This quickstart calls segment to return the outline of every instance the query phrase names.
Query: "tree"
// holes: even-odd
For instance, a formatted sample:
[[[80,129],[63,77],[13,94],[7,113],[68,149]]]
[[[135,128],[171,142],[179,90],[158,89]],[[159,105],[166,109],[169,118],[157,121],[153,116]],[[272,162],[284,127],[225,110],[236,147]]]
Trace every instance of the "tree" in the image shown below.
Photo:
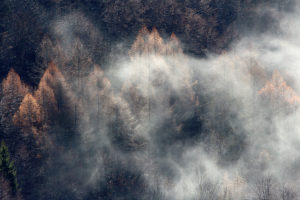
[[[92,60],[90,55],[88,51],[87,51],[82,43],[79,38],[76,38],[73,47],[70,62],[65,66],[65,70],[68,76],[67,77],[73,88],[75,92],[76,90],[80,99],[84,96],[84,88],[85,80],[89,74],[92,68]]]
[[[41,83],[43,82],[49,86],[49,87],[53,89],[61,82],[65,83],[65,79],[63,75],[59,69],[55,64],[54,62],[50,62],[47,69],[45,71],[40,81]]]
[[[146,43],[148,40],[150,32],[149,31],[145,25],[139,30],[137,37],[136,38],[136,39],[132,45],[130,50],[129,53],[130,56],[139,55],[143,54],[145,52],[146,48]]]
[[[2,97],[0,103],[0,126],[6,135],[10,132],[13,127],[13,123],[12,120],[14,113],[18,110],[19,106],[22,101],[23,97],[27,94],[29,90],[27,86],[22,82],[18,74],[12,69],[11,69],[8,74],[6,78],[2,81]]]
[[[297,194],[293,189],[288,187],[285,185],[284,187],[283,185],[280,191],[280,200],[296,200],[297,198]]]
[[[69,111],[71,108],[73,104],[71,99],[71,95],[69,91],[69,87],[62,73],[56,65],[52,62],[51,62],[45,72],[40,81],[38,90],[37,90],[35,96],[36,94],[37,99],[41,106],[46,106],[47,103],[49,107],[48,110],[53,109],[52,112],[56,110],[57,110],[57,114]]]
[[[48,86],[47,86],[45,82],[41,82],[39,85],[38,89],[34,94],[34,96],[38,103],[43,109],[43,113],[42,114],[45,121],[51,120],[54,116],[54,114],[57,110],[57,105],[54,94],[53,90]]]
[[[295,107],[299,107],[300,103],[300,98],[293,89],[286,82],[281,75],[277,70],[275,70],[272,76],[272,80],[268,81],[267,82],[263,88],[258,92],[261,97],[263,97],[264,103],[268,104],[271,108],[271,111],[275,112],[275,114],[281,111],[279,108],[283,109],[283,111],[287,111],[294,110]]]
[[[56,45],[46,34],[41,42],[39,48],[37,49],[36,56],[36,65],[33,67],[31,77],[35,83],[39,83],[38,82],[41,78],[48,67],[50,63],[54,63],[60,67],[65,65],[66,59],[64,53],[61,47],[57,41]]]
[[[265,177],[264,177],[256,181],[256,182],[254,185],[253,190],[255,197],[256,200],[273,200],[275,196],[274,191],[274,183],[273,179],[269,176]]]
[[[167,47],[157,30],[156,27],[153,27],[151,33],[149,31],[146,26],[143,26],[140,30],[136,38],[136,39],[132,45],[130,50],[129,53],[130,56],[134,56],[146,54],[162,54],[166,53]]]
[[[110,90],[111,84],[109,80],[104,76],[104,72],[101,70],[100,66],[95,65],[93,70],[90,74],[87,81],[88,95],[89,101],[88,99],[89,104],[85,106],[87,106],[89,109],[92,103],[92,105],[96,106],[92,108],[92,110],[88,112],[91,113],[95,114],[97,120],[96,121],[99,126],[99,124],[100,116],[104,116],[106,112],[105,113],[105,108],[111,103],[111,95]],[[104,113],[101,113],[101,111],[104,112]],[[93,111],[97,111],[96,113]]]
[[[24,98],[20,106],[18,111],[14,114],[13,120],[14,124],[22,129],[26,132],[27,131],[31,131],[35,134],[37,135],[38,134],[37,130],[41,127],[43,119],[42,118],[42,114],[41,108],[37,102],[37,101],[29,92]]]
[[[3,177],[7,180],[8,180],[10,185],[11,191],[13,195],[16,195],[19,189],[16,175],[16,170],[14,164],[10,159],[8,148],[4,142],[4,141],[1,142],[0,151],[0,172]]]
[[[50,125],[48,132],[52,132],[56,138],[62,142],[65,142],[74,136],[73,134],[77,127],[79,118],[79,114],[81,110],[80,104],[71,91],[69,86],[67,83],[63,74],[53,62],[51,62],[45,72],[40,81],[38,90],[35,92],[34,97],[41,109],[42,119],[45,122]]]
[[[174,33],[172,33],[169,40],[167,44],[166,53],[170,55],[183,54],[183,51],[180,45],[180,42]]]
[[[147,118],[149,115],[149,109],[148,111],[149,105],[148,107],[149,102],[145,96],[143,96],[142,92],[141,92],[136,83],[133,83],[129,81],[128,81],[124,83],[122,89],[122,96],[126,101],[133,115],[135,115],[138,120],[144,120],[146,116]]]
[[[195,199],[196,200],[218,200],[220,195],[220,189],[219,184],[210,180],[205,176],[201,175],[197,173],[198,178],[197,189],[197,195]]]
[[[89,53],[82,43],[79,38],[76,38],[72,47],[73,48],[68,63],[65,65],[64,70],[66,73],[66,77],[71,87],[74,94],[76,94],[76,101],[74,101],[74,110],[73,108],[74,116],[74,122],[75,126],[77,126],[79,117],[79,114],[82,107],[82,102],[85,100],[86,94],[84,85],[86,84],[88,76],[92,68],[93,64],[92,59]]]
[[[147,50],[150,53],[157,54],[161,54],[165,53],[165,49],[166,50],[164,42],[157,30],[156,27],[153,27],[148,39]]]
[[[55,83],[53,83],[54,79],[54,78],[51,74],[51,70],[53,74],[54,72],[55,74],[55,69],[52,69],[52,71],[49,67],[45,72],[41,79],[37,90],[35,91],[34,96],[39,104],[43,109],[43,113],[42,113],[44,121],[51,121],[55,116],[56,111],[57,113],[57,104],[54,92],[52,88],[50,87],[55,85]]]

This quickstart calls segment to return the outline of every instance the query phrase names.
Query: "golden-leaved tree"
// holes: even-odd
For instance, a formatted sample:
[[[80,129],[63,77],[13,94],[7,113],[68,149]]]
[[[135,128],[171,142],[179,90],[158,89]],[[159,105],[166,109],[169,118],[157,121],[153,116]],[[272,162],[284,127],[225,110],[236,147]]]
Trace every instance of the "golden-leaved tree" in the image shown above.
[[[42,110],[36,99],[29,93],[24,97],[24,98],[20,106],[18,111],[14,114],[13,120],[14,124],[19,127],[26,133],[29,131],[36,135],[38,134],[38,129],[41,128],[43,121],[42,114]]]
[[[143,26],[139,31],[135,41],[133,43],[129,52],[129,56],[133,57],[136,56],[142,56],[154,54],[157,55],[171,55],[173,56],[178,54],[182,55],[183,53],[180,42],[174,33],[172,33],[169,39],[164,41],[155,27],[153,27],[151,32],[148,30],[146,26]]]
[[[143,26],[139,31],[137,36],[136,39],[132,45],[130,50],[129,53],[130,56],[140,55],[145,52],[146,48],[147,48],[146,43],[148,40],[149,35],[150,33],[146,26]]]
[[[146,26],[143,26],[140,30],[135,40],[130,49],[129,54],[131,57],[136,56],[146,55],[153,54],[164,54],[166,51],[166,46],[158,31],[155,27],[153,27],[151,32],[150,33]]]
[[[277,70],[275,70],[272,76],[272,80],[268,81],[267,82],[263,88],[258,92],[259,94],[267,104],[271,107],[273,111],[278,112],[281,110],[279,109],[287,110],[292,109],[292,111],[295,107],[299,107],[300,103],[300,98],[297,94],[286,82],[281,75]]]
[[[72,109],[73,101],[71,100],[75,97],[73,97],[70,91],[70,87],[66,81],[64,76],[57,66],[52,62],[51,62],[41,78],[38,89],[35,93],[35,97],[36,97],[40,105],[45,109],[47,113],[45,114],[50,114],[50,110],[51,110],[57,113],[62,113],[68,109]],[[49,117],[51,116],[46,116]]]
[[[54,68],[54,65],[46,70],[40,81],[38,88],[35,92],[34,95],[38,103],[43,109],[43,119],[47,122],[55,117],[55,112],[57,112],[57,104],[54,92],[52,88],[55,84],[54,82],[53,84],[54,78],[52,74],[51,76],[51,70],[53,74],[54,74],[56,70],[50,68]]]
[[[181,47],[180,42],[174,33],[172,33],[166,47],[166,54],[169,55],[173,55],[173,56],[177,54],[183,54],[183,51]]]
[[[131,59],[129,66],[133,73],[124,81],[121,93],[122,97],[127,103],[132,116],[140,123],[143,122],[145,127],[150,127],[151,123],[146,123],[152,121],[151,115],[158,110],[168,116],[172,116],[168,121],[170,127],[174,125],[174,132],[191,128],[181,124],[188,122],[197,118],[199,102],[193,87],[197,82],[195,81],[180,44],[180,42],[173,32],[172,36],[167,40],[163,40],[155,26],[150,33],[144,26],[140,31],[129,52]],[[185,118],[181,117],[184,111],[187,113]],[[182,111],[182,105],[188,109]]]
[[[80,116],[82,110],[78,100],[71,90],[69,85],[66,80],[63,74],[56,65],[51,61],[49,65],[45,71],[41,79],[37,90],[35,91],[34,96],[36,98],[37,102],[42,109],[42,117],[45,125],[49,128],[47,131],[49,133],[51,132],[54,137],[63,142],[73,137],[75,133],[74,131],[77,129]],[[56,129],[60,129],[59,133],[55,128]]]
[[[29,90],[27,86],[22,82],[19,75],[12,69],[11,69],[8,74],[6,78],[2,81],[2,97],[0,103],[0,116],[1,122],[0,120],[1,129],[5,132],[7,132],[13,127],[12,118],[14,114],[17,110],[19,106],[22,101],[23,97],[27,94]]]
[[[153,27],[148,39],[147,50],[148,53],[158,54],[162,54],[165,53],[166,47],[164,42],[157,30],[156,27]]]

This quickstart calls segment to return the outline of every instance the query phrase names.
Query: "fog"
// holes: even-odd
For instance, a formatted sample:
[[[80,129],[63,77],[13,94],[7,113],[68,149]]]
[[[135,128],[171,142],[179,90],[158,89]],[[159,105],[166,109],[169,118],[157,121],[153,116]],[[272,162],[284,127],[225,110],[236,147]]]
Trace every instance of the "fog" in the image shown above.
[[[280,20],[280,29],[273,33],[260,34],[242,37],[221,55],[210,54],[205,58],[198,58],[178,53],[171,55],[154,51],[131,56],[120,55],[119,59],[110,61],[110,66],[91,75],[102,82],[100,88],[90,84],[86,86],[89,101],[84,106],[85,112],[81,122],[83,140],[81,144],[83,148],[92,148],[95,152],[86,156],[98,165],[91,166],[89,184],[95,183],[102,178],[103,163],[100,151],[104,148],[108,148],[110,153],[116,155],[125,162],[125,166],[140,171],[148,186],[161,192],[161,198],[172,199],[213,199],[213,197],[201,197],[201,186],[206,181],[212,184],[219,195],[230,194],[233,199],[246,199],[255,197],[254,184],[263,177],[272,176],[278,188],[282,185],[289,184],[294,190],[299,190],[299,173],[300,159],[298,154],[300,146],[300,134],[298,126],[299,116],[299,100],[293,95],[299,92],[299,71],[297,66],[300,61],[299,50],[299,17],[297,13],[298,7],[294,13],[284,15]],[[119,137],[119,141],[114,141],[109,127],[116,117],[121,121],[127,135]],[[268,103],[264,102],[264,93],[260,92],[267,82],[271,81],[275,86],[266,93]],[[294,92],[290,92],[280,83],[284,79]],[[110,109],[119,109],[118,116],[109,116]],[[278,94],[284,96],[283,99],[272,99]],[[95,123],[95,114],[101,119]],[[290,98],[296,98],[293,102],[287,100]],[[101,111],[97,114],[99,106]]]
[[[253,187],[261,177],[272,176],[276,181],[276,188],[285,183],[298,190],[300,160],[298,155],[300,134],[297,121],[299,121],[298,100],[292,103],[282,102],[278,105],[272,101],[265,104],[260,91],[268,80],[272,82],[272,73],[277,70],[297,94],[299,92],[298,82],[299,42],[297,37],[299,18],[296,14],[286,14],[280,21],[280,29],[275,32],[243,37],[232,45],[229,50],[220,55],[212,54],[203,59],[181,54],[170,55],[154,51],[131,56],[120,55],[119,59],[111,61],[105,71],[99,70],[88,78],[86,88],[88,99],[84,106],[84,113],[80,122],[82,130],[82,149],[93,149],[92,153],[85,156],[93,163],[87,170],[91,173],[86,183],[92,185],[102,179],[104,165],[101,153],[104,148],[124,162],[126,167],[140,171],[148,186],[161,192],[161,198],[172,199],[201,199],[201,185],[206,181],[214,185],[217,195],[230,194],[233,199],[252,198],[255,194]],[[119,134],[116,142],[114,136],[109,127],[117,117],[125,131]],[[278,93],[287,96],[281,84],[267,95]],[[118,115],[111,117],[111,109],[118,109]],[[94,79],[100,80],[101,86],[90,83]],[[204,199],[213,199],[213,197],[202,197]],[[292,95],[284,98],[294,98]]]
[[[58,148],[55,140],[48,142],[51,150],[57,148],[57,161],[61,167],[61,171],[50,170],[54,178],[58,177],[63,185],[50,184],[52,190],[65,188],[77,199],[137,199],[208,200],[277,199],[288,200],[297,199],[300,177],[300,130],[298,126],[300,119],[300,79],[300,38],[300,26],[299,5],[295,3],[293,9],[283,10],[265,5],[255,10],[257,15],[270,15],[273,22],[266,25],[268,31],[262,31],[261,22],[257,26],[257,30],[246,31],[245,26],[240,27],[240,36],[220,52],[205,50],[206,55],[201,57],[182,52],[188,47],[173,35],[169,36],[158,28],[143,26],[137,34],[136,40],[125,38],[121,41],[114,41],[111,50],[107,48],[107,37],[104,32],[79,10],[54,17],[49,25],[49,38],[44,39],[40,46],[39,58],[41,62],[36,73],[40,78],[50,60],[55,64],[65,78],[61,96],[68,95],[72,112],[68,113],[75,131],[80,137],[69,146]],[[45,127],[58,135],[67,133],[59,123],[54,127]],[[287,191],[295,196],[287,198],[281,196]],[[267,198],[261,196],[265,191],[266,184],[269,192]],[[105,59],[99,56],[104,51]]]

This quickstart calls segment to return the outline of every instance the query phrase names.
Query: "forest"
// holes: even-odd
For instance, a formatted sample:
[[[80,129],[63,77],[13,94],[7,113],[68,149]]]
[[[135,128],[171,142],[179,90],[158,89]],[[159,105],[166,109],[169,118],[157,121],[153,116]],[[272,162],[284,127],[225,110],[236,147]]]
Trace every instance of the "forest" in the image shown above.
[[[300,130],[298,126],[300,118],[300,73],[299,6],[296,0],[270,0],[266,1],[246,0],[65,0],[3,0],[0,5],[0,199],[7,200],[199,200],[296,200],[300,198],[300,155]]]

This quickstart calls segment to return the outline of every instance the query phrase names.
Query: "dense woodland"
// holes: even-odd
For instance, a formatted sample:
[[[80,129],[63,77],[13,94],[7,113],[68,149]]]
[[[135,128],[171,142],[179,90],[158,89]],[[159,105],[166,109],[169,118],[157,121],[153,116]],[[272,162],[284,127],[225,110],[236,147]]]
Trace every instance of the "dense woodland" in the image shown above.
[[[205,0],[201,1],[191,0],[149,0],[145,1],[137,0],[118,0],[107,0],[103,1],[91,0],[78,1],[68,0],[37,0],[29,1],[3,0],[0,5],[0,35],[1,41],[0,60],[2,64],[0,70],[0,78],[4,78],[12,66],[27,83],[37,85],[34,68],[39,65],[38,59],[39,49],[44,37],[49,37],[53,43],[65,44],[66,37],[77,37],[81,39],[91,54],[94,61],[106,68],[105,62],[109,62],[111,53],[122,52],[126,54],[140,28],[144,25],[151,27],[156,26],[162,35],[168,37],[173,32],[179,37],[183,44],[184,52],[198,56],[203,56],[209,52],[220,52],[228,47],[232,41],[238,39],[239,35],[273,31],[278,25],[278,17],[266,8],[277,9],[282,12],[291,12],[294,7],[294,1],[288,0],[269,0],[265,1],[249,0]],[[120,41],[125,48],[117,48]],[[60,32],[55,26],[62,26]],[[73,30],[70,32],[63,32],[67,29]]]
[[[298,93],[278,70],[266,69],[255,56],[240,57],[229,52],[230,45],[246,33],[265,33],[278,26],[277,18],[267,11],[262,14],[256,8],[270,7],[281,13],[293,10],[293,1],[265,1],[220,0],[117,1],[13,1],[5,0],[0,3],[1,8],[0,35],[1,39],[0,60],[0,75],[2,79],[0,93],[0,197],[4,200],[67,199],[118,199],[139,200],[182,199],[177,190],[178,184],[183,191],[189,187],[189,180],[185,180],[185,174],[192,174],[194,191],[189,195],[183,193],[184,199],[203,200],[232,200],[238,199],[273,200],[294,200],[298,198],[297,160],[282,167],[286,170],[293,169],[286,173],[287,178],[283,178],[271,170],[279,153],[264,142],[276,140],[277,120],[296,114],[300,103]],[[213,178],[206,165],[212,159],[218,169]],[[216,61],[201,62],[197,59],[209,59],[211,53],[219,57]],[[230,171],[241,165],[242,170],[237,173]],[[208,71],[207,64],[218,72]],[[204,69],[196,68],[199,61]],[[255,140],[259,135],[264,141]],[[222,173],[227,170],[231,173]]]

